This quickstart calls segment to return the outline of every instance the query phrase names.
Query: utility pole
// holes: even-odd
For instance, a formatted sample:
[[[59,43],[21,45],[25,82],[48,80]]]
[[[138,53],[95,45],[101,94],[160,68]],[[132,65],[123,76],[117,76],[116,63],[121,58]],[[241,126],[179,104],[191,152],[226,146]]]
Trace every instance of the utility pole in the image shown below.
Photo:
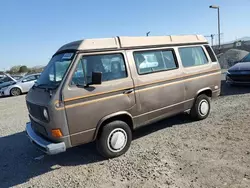
[[[213,43],[215,34],[211,34],[211,35],[204,36],[207,37],[211,38],[211,46],[213,46]]]
[[[214,34],[211,34],[211,46],[213,46],[213,44]]]
[[[219,49],[219,51],[221,46],[220,35],[220,7],[215,5],[210,5],[212,6],[208,6],[210,7],[208,8],[217,9],[218,19],[218,41],[219,45],[218,43]]]

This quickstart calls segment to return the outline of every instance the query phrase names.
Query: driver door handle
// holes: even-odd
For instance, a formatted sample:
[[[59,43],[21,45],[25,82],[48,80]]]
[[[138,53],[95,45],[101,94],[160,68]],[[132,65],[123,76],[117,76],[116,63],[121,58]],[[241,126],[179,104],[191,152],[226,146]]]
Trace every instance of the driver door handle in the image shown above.
[[[124,90],[123,94],[128,94],[133,92],[135,90],[133,89],[126,89],[128,90]]]

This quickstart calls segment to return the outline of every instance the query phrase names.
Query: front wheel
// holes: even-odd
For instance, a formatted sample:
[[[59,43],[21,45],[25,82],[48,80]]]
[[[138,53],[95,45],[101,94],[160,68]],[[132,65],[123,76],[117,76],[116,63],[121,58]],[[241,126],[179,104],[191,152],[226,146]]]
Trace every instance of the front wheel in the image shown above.
[[[10,91],[11,96],[17,96],[21,94],[21,90],[20,89],[15,87],[16,88],[12,88]]]
[[[210,100],[208,96],[204,94],[202,94],[197,97],[195,102],[191,110],[190,114],[193,119],[197,120],[201,120],[207,118],[208,114],[209,116],[210,110]]]
[[[121,121],[114,121],[105,125],[102,129],[96,141],[97,147],[98,150],[100,154],[106,158],[112,158],[117,157],[125,153],[129,149],[132,139],[132,133],[130,128],[125,122]]]

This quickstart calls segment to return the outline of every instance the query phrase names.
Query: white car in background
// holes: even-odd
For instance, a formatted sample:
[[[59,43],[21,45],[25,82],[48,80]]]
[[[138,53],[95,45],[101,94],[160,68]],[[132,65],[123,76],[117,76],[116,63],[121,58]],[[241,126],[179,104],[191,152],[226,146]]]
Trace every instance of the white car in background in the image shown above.
[[[155,56],[156,55],[150,54],[145,54],[143,55],[145,59],[139,66],[140,69],[149,68],[153,68],[158,66],[158,62]]]
[[[27,93],[34,84],[37,79],[39,78],[40,74],[40,73],[38,74],[33,74],[27,75],[23,77],[19,80],[14,83],[13,84],[6,87],[1,88],[0,92],[0,96],[17,96],[23,93]]]

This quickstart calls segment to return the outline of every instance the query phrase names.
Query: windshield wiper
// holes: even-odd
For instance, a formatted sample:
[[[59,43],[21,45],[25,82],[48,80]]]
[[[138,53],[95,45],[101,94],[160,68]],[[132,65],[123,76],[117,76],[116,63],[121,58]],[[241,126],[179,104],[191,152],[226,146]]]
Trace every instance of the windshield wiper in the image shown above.
[[[36,84],[38,85],[34,84],[32,88],[34,89],[35,88],[45,89],[45,91],[54,90],[59,86],[57,85],[53,85],[53,86],[49,84]]]

